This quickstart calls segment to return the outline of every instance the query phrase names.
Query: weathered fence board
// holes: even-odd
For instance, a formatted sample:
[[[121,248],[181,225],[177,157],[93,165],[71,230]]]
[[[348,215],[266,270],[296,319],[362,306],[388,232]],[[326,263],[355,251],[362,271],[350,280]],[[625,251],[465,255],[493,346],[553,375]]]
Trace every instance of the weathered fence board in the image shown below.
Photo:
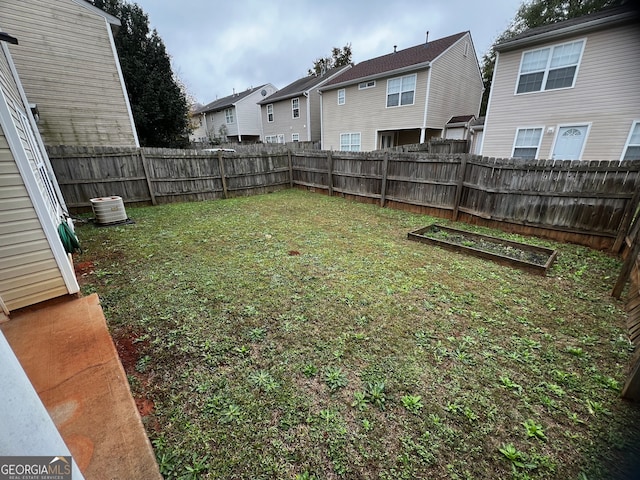
[[[49,149],[50,158],[69,207],[88,207],[90,198],[115,195],[121,196],[126,203],[139,202],[160,203],[222,198],[237,195],[247,195],[295,186],[311,188],[363,200],[442,215],[448,218],[475,219],[484,222],[505,222],[523,231],[551,232],[552,238],[576,241],[600,248],[617,245],[618,251],[629,228],[629,216],[638,209],[640,182],[640,161],[575,161],[496,159],[461,153],[439,154],[422,151],[333,152],[314,150],[297,151],[261,148],[258,144],[242,152],[208,152],[193,150],[55,147]]]

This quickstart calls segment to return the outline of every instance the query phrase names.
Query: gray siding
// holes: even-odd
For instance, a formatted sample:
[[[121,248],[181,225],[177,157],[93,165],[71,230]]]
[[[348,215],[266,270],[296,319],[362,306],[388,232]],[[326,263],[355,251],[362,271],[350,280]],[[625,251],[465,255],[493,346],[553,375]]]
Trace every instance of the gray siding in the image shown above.
[[[274,117],[274,122],[268,122],[266,105],[261,106],[261,113],[263,125],[263,132],[264,136],[283,134],[285,138],[285,142],[292,142],[292,133],[298,133],[300,141],[304,141],[308,140],[307,129],[307,100],[302,94],[298,97],[294,97],[299,99],[300,114],[299,118],[293,118],[292,113],[292,99],[284,99],[273,103]]]
[[[591,124],[583,154],[582,160],[615,160],[620,159],[632,122],[640,118],[640,63],[637,56],[640,51],[640,31],[634,24],[538,45],[534,48],[585,38],[586,43],[574,88],[538,92],[518,95],[514,95],[523,50],[500,53],[485,128],[485,134],[482,155],[493,157],[511,157],[517,127],[544,126],[544,132],[538,158],[551,158],[555,136],[559,125]]]
[[[0,5],[0,17],[3,28],[19,39],[19,45],[9,46],[29,101],[38,104],[40,119],[38,126],[45,144],[135,146],[135,138],[108,31],[109,27],[104,18],[69,0],[28,0],[1,0]]]

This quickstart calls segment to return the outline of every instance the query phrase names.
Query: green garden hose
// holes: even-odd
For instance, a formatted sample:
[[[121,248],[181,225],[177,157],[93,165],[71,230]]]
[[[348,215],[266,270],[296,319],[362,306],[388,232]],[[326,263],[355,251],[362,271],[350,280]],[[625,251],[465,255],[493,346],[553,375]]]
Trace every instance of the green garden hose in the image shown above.
[[[61,224],[58,227],[58,232],[61,240],[66,252],[72,254],[78,251],[82,252],[79,241],[77,237],[67,222],[63,220]]]

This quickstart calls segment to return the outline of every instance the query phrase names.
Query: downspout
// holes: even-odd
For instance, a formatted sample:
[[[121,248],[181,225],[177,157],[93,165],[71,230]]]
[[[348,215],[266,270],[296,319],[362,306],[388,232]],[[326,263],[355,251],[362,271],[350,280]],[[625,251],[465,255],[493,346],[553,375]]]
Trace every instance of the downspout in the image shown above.
[[[320,95],[320,117],[321,137],[321,143],[320,147],[324,150],[324,146],[325,144],[324,139],[324,135],[323,114],[323,96],[322,91],[318,90],[318,94]]]
[[[430,92],[431,74],[431,68],[429,65],[428,70],[426,94],[425,105],[424,111],[423,124],[421,131],[420,140],[420,144],[425,143],[427,119],[428,113],[428,108]]]

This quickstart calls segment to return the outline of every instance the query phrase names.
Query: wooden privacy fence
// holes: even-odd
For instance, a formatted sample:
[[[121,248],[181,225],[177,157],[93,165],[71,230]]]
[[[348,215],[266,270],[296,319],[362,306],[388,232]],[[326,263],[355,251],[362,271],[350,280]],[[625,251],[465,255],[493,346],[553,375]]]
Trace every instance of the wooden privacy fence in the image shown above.
[[[619,252],[639,201],[640,181],[640,161],[573,161],[494,159],[465,154],[436,154],[425,152],[400,152],[258,151],[246,153],[208,152],[189,150],[55,147],[49,149],[49,156],[67,204],[71,208],[87,208],[90,198],[115,195],[121,196],[126,203],[143,202],[155,204],[220,198],[266,192],[293,186],[305,187],[399,208],[408,209],[473,223],[486,223],[524,233],[545,235],[559,240],[577,242],[597,248],[612,248]]]

